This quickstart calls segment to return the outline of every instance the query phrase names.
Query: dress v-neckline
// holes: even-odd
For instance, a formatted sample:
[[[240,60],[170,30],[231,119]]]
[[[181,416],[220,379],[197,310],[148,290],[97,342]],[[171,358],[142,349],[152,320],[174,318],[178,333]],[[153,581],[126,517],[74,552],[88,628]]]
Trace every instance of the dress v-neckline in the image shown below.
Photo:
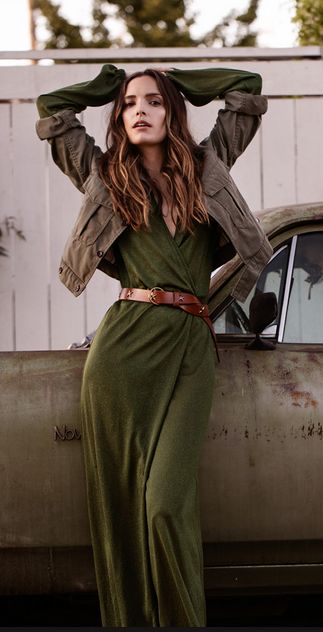
[[[161,218],[172,240],[175,240],[177,232],[177,226],[175,226],[175,230],[173,235],[169,228],[163,216]]]
[[[176,243],[176,239],[178,231],[177,226],[176,224],[174,235],[173,236],[168,226],[165,221],[164,216],[163,218],[162,212],[159,216],[161,221],[163,224],[171,240]]]
[[[178,230],[176,225],[175,229],[174,236],[173,236],[168,227],[163,216],[162,211],[158,205],[154,197],[152,197],[152,201],[155,213],[159,219],[160,219],[166,230],[171,240],[175,242]]]

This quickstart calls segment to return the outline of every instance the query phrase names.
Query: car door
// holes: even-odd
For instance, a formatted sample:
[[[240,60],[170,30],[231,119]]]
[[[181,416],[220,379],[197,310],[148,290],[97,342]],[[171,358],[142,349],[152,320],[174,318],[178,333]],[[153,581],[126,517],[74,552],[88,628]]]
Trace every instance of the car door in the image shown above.
[[[207,586],[216,589],[271,585],[323,585],[323,476],[323,391],[322,387],[323,365],[323,226],[309,225],[295,228],[276,238],[274,255],[244,303],[233,301],[229,304],[224,286],[218,289],[222,297],[212,316],[219,343],[220,362],[217,366],[213,406],[201,462],[200,479],[203,539],[205,548]],[[277,319],[265,329],[264,336],[276,342],[273,350],[249,350],[245,344],[252,339],[249,321],[249,307],[252,296],[259,291],[275,291],[278,303]]]

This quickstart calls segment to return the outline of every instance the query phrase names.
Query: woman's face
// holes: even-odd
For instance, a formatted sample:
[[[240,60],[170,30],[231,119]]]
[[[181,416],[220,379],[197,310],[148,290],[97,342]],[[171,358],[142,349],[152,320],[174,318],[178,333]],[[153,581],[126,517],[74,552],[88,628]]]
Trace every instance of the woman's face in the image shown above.
[[[130,143],[143,148],[150,146],[160,145],[166,137],[166,111],[164,105],[163,99],[158,89],[156,80],[149,76],[145,75],[132,79],[128,84],[125,96],[124,108],[122,114],[125,130],[129,139]]]

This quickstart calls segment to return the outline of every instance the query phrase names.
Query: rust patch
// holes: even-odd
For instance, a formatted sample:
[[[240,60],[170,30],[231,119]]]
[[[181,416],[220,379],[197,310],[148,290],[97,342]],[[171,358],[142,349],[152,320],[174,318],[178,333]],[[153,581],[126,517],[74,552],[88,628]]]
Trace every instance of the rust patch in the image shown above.
[[[316,409],[318,406],[318,401],[314,398],[312,393],[308,391],[303,391],[296,389],[296,382],[286,382],[281,384],[281,390],[290,395],[292,402],[293,407],[301,407],[308,408],[310,407]]]
[[[294,391],[295,393],[296,384],[295,382],[288,382],[281,384],[281,389],[292,394]]]
[[[212,432],[207,435],[207,438],[210,439],[215,440],[218,438],[224,437],[226,439],[228,434],[228,430],[223,424],[222,428],[218,429],[216,427],[212,429]]]
[[[292,402],[294,406],[302,406],[306,408],[310,407],[317,408],[318,405],[318,401],[314,399],[311,393],[307,391],[301,391],[295,390],[291,392]]]
[[[211,428],[213,429],[207,436],[208,439],[213,441],[222,440],[230,440],[234,437],[253,441],[257,440],[269,442],[274,441],[279,441],[283,443],[287,441],[291,438],[295,440],[301,439],[306,440],[323,439],[323,424],[315,421],[309,421],[308,423],[296,426],[292,425],[289,429],[267,426],[262,429],[245,426],[243,429],[239,426],[227,427],[223,426]]]
[[[315,428],[314,423],[312,423],[308,425],[307,430],[307,435],[309,436],[313,436],[315,431]],[[302,426],[302,431],[305,432],[306,432],[306,430],[305,426]]]
[[[317,355],[314,353],[308,353],[308,358],[312,363],[320,366],[321,364],[318,359]]]
[[[292,373],[291,369],[288,369],[285,367],[278,365],[274,370],[274,375],[280,379],[287,380],[288,378],[290,379],[292,375]]]

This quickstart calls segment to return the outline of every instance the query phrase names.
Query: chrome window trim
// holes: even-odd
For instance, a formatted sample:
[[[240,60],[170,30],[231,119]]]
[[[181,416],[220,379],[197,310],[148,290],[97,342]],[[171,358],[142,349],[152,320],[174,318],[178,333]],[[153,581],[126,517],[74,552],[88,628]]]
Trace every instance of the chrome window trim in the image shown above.
[[[278,331],[277,343],[283,342],[283,338],[286,322],[287,312],[290,294],[292,277],[294,265],[295,255],[298,237],[298,235],[294,235],[292,238],[287,272],[285,286],[284,295],[281,313]]]
[[[270,265],[270,264],[279,254],[285,250],[287,250],[287,270],[288,270],[289,261],[290,257],[290,249],[288,252],[289,246],[288,242],[280,246],[277,251],[275,251],[270,259],[270,261],[268,262],[266,267]],[[261,336],[265,336],[273,338],[276,338],[278,327],[280,321],[279,319],[278,324],[274,324],[270,325],[266,328],[265,328],[261,334]],[[287,271],[286,273],[285,287],[286,289],[287,279]],[[283,291],[285,297],[285,288]],[[277,296],[277,301],[279,297]]]

